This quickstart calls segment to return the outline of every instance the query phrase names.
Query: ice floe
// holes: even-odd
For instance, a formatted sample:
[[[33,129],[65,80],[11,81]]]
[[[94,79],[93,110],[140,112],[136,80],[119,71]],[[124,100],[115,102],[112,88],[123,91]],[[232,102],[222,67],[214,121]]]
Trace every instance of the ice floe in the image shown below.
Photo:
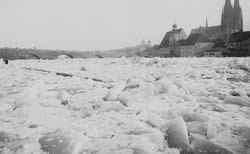
[[[87,154],[168,154],[191,153],[198,154],[203,153],[250,154],[250,74],[249,70],[250,62],[249,58],[145,58],[135,57],[129,58],[124,57],[115,59],[111,58],[95,59],[74,59],[38,60],[23,60],[9,61],[9,65],[0,64],[0,154]]]

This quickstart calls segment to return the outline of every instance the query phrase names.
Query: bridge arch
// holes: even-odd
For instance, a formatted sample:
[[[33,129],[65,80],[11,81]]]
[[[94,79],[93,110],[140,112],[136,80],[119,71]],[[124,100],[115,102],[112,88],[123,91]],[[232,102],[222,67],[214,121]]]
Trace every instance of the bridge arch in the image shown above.
[[[99,55],[94,55],[99,58],[105,58],[103,56]]]
[[[28,53],[24,55],[25,59],[39,59],[41,58],[37,55],[32,53]]]
[[[63,53],[57,57],[60,58],[69,58],[74,59],[74,57],[72,55]]]

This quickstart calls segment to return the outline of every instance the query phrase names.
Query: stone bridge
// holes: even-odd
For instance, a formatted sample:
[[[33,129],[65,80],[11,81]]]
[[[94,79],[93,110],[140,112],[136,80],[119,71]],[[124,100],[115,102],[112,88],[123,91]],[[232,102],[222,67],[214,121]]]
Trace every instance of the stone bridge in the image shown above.
[[[121,51],[115,52],[110,52],[90,51],[86,52],[80,51],[76,51],[56,50],[52,50],[32,49],[26,49],[8,48],[0,48],[0,58],[12,60],[21,59],[49,59],[47,60],[57,59],[58,57],[63,55],[65,58],[65,56],[68,58],[107,58],[109,57],[116,58],[124,56],[125,57],[131,57],[135,55],[134,53],[122,52]]]
[[[0,48],[0,58],[9,59],[9,60],[22,59],[46,59],[50,60],[52,59],[56,59],[60,56],[65,56],[69,58],[90,58],[99,57],[103,57],[100,53],[96,51],[92,52],[88,52],[72,51],[68,51],[50,50],[30,49],[23,49],[5,48]]]

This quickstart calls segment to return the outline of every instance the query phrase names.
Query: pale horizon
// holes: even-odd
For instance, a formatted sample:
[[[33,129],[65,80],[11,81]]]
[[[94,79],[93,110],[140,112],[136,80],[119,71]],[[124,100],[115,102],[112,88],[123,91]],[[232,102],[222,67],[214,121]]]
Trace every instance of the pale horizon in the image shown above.
[[[132,46],[140,44],[142,40],[146,41],[151,40],[152,44],[159,44],[167,31],[171,30],[173,24],[176,23],[179,28],[183,28],[188,35],[192,29],[201,26],[205,26],[206,19],[207,17],[209,26],[220,25],[221,19],[221,15],[225,0],[134,0],[107,0],[105,1],[91,0],[24,0],[20,1],[16,0],[0,0],[0,47],[36,48],[43,49],[83,50],[85,51],[100,50],[107,50]],[[244,31],[250,31],[250,0],[240,0],[241,7],[243,12],[244,27]],[[231,0],[232,4],[235,2]]]

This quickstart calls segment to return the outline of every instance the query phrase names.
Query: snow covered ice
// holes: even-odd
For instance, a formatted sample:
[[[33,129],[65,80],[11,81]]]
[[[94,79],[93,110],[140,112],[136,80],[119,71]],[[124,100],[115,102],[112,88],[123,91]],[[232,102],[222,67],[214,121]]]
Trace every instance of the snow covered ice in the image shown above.
[[[0,63],[0,154],[7,154],[107,154],[173,154],[194,152],[194,154],[205,153],[221,153],[250,154],[250,58],[171,58],[166,59],[156,58],[141,58],[137,57],[127,58],[123,57],[118,59],[72,59],[42,60],[22,60],[10,61],[8,65]]]

